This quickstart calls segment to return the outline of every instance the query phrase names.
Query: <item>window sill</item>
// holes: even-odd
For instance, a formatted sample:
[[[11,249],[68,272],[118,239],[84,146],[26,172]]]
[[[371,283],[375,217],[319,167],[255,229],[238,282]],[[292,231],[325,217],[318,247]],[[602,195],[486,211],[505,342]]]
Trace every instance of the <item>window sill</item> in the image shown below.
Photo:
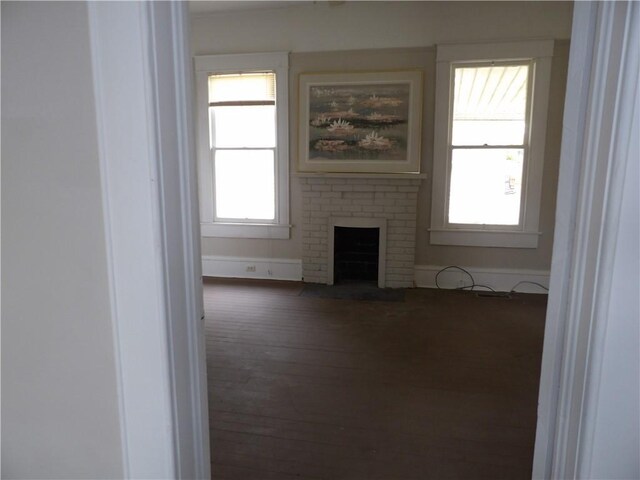
[[[273,224],[250,224],[228,223],[201,223],[201,235],[204,237],[243,238],[268,239],[290,239],[290,233],[291,225]]]
[[[474,230],[430,229],[430,243],[436,245],[474,246],[479,247],[523,248],[537,248],[540,232],[487,231]]]

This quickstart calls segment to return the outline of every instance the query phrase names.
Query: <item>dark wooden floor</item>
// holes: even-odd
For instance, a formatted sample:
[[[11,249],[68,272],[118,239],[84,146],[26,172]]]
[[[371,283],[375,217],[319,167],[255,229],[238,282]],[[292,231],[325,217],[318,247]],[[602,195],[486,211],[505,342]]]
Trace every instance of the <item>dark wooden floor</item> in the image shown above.
[[[470,292],[418,289],[407,291],[405,302],[369,302],[301,297],[301,283],[227,280],[208,280],[205,284],[206,325],[213,479],[462,479],[530,479],[536,419],[536,409],[546,296],[518,294],[510,299],[480,298]]]

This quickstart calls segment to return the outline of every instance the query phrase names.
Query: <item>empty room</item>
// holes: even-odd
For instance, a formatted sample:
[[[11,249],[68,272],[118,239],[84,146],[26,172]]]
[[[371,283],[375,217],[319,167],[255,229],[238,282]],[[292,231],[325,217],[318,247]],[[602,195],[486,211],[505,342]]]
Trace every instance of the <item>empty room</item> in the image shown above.
[[[561,137],[573,4],[569,2],[193,2],[190,6],[195,104],[212,476],[219,479],[314,478],[338,479],[531,478],[541,363],[554,227]]]
[[[5,479],[388,479],[640,479],[640,219],[639,213],[640,100],[640,2],[479,2],[365,1],[102,2],[82,1],[1,1],[1,391],[1,477]]]

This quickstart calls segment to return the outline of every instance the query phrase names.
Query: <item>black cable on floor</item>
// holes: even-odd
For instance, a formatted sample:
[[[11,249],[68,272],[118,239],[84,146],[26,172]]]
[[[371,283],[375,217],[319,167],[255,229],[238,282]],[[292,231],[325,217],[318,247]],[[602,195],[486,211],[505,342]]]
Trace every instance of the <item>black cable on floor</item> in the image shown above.
[[[523,284],[532,284],[540,287],[546,291],[548,292],[549,290],[548,288],[541,284],[537,282],[529,281],[520,281],[511,288],[509,293],[517,293],[515,289],[520,285]]]
[[[485,285],[480,284],[476,284],[474,279],[470,272],[459,266],[451,265],[444,268],[437,272],[435,279],[435,284],[438,289],[442,289],[438,282],[438,278],[440,274],[447,270],[454,269],[461,271],[468,275],[471,281],[471,285],[456,288],[457,290],[461,290],[470,289],[472,292],[475,287],[485,288],[493,292],[496,292],[492,287]]]
[[[461,267],[453,265],[451,265],[441,269],[436,273],[435,280],[436,287],[439,289],[443,289],[438,282],[438,278],[440,274],[448,270],[458,270],[466,274],[469,278],[471,282],[471,285],[464,286],[454,288],[457,290],[466,290],[468,289],[472,291],[477,287],[480,288],[484,288],[492,292],[497,292],[491,287],[486,285],[480,284],[476,284],[473,275],[468,271]],[[513,293],[517,293],[516,288],[522,284],[530,284],[535,285],[541,288],[547,292],[550,290],[543,285],[537,282],[531,281],[520,281],[513,286],[507,294],[505,291],[505,295]]]

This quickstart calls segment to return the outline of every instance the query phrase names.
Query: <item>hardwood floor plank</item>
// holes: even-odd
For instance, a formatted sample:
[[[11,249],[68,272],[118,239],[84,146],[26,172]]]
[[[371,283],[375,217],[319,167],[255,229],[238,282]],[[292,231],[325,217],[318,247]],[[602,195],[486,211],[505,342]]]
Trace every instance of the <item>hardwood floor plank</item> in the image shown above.
[[[545,296],[518,294],[509,299],[481,298],[468,291],[406,290],[405,302],[373,302],[302,297],[303,284],[293,282],[222,280],[205,282],[206,334],[213,478],[241,479],[258,478],[394,479],[431,478],[529,478],[535,433],[538,383],[546,303]]]

